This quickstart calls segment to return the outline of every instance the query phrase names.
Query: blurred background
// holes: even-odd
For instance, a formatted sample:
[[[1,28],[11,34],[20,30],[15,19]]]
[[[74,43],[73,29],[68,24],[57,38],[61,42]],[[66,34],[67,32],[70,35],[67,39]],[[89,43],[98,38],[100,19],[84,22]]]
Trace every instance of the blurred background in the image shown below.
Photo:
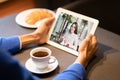
[[[32,8],[47,8],[55,11],[58,7],[62,7],[81,14],[91,17],[98,19],[100,21],[99,26],[100,27],[101,27],[110,31],[119,35],[120,35],[119,26],[120,28],[120,20],[119,22],[120,16],[120,11],[119,9],[120,5],[120,1],[118,0],[0,0],[0,18],[2,18],[9,15],[13,14],[18,13],[21,11]]]

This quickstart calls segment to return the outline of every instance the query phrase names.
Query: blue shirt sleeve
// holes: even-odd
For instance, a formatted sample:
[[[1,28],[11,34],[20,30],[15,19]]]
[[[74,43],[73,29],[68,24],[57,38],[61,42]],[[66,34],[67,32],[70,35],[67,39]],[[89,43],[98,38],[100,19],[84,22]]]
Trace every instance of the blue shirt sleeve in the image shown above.
[[[18,37],[19,36],[14,36],[10,37],[2,38],[0,36],[0,46],[1,48],[0,49],[4,49],[12,54],[14,54],[20,50],[20,41]]]
[[[83,80],[85,76],[85,72],[86,73],[84,68],[81,64],[77,63],[73,63],[75,64],[70,65],[67,69],[62,72],[56,77],[55,76],[54,80]]]
[[[10,53],[3,49],[0,49],[0,80],[41,80],[39,78],[35,76],[24,68],[24,67],[20,65],[17,59],[12,57],[10,54]]]
[[[40,80],[39,78],[35,76],[24,68],[25,67],[21,66],[16,58],[13,58],[11,54],[15,53],[20,50],[20,42],[18,36],[11,36],[13,37],[1,38],[0,39],[0,80]]]

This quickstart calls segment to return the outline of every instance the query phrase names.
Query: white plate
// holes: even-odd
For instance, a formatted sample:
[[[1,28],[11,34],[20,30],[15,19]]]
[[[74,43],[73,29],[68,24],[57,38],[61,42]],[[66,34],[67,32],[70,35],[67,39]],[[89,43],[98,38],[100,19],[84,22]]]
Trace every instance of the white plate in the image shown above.
[[[57,58],[56,61],[53,63],[48,65],[48,68],[47,68],[43,70],[41,70],[37,68],[36,67],[32,60],[31,59],[30,57],[26,62],[25,65],[26,69],[33,73],[39,74],[43,74],[51,72],[57,68],[58,64]]]
[[[40,10],[45,8],[35,8],[33,9],[28,9],[21,12],[17,15],[15,19],[16,23],[22,26],[22,27],[33,28],[37,28],[37,26],[35,25],[31,25],[26,23],[25,20],[27,19],[25,19],[28,14],[36,10]],[[51,10],[47,9],[44,10],[47,10],[53,14],[54,15],[56,14]]]

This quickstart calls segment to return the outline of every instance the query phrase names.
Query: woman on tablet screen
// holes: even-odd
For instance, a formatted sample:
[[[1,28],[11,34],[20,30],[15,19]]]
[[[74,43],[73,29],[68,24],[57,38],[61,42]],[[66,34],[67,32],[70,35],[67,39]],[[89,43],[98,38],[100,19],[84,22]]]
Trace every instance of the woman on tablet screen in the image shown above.
[[[64,35],[62,37],[62,42],[59,44],[65,45],[67,47],[71,48],[75,50],[77,50],[78,42],[78,35],[77,34],[78,26],[77,22],[73,22],[71,26],[70,25],[70,29],[65,31]]]

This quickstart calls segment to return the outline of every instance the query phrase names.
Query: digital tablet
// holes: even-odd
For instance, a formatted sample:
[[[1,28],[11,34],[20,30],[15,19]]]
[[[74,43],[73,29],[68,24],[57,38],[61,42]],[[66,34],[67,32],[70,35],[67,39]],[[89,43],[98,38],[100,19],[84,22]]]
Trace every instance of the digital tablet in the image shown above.
[[[52,25],[52,27],[49,32],[49,35],[47,43],[62,50],[67,51],[67,52],[72,54],[78,56],[78,49],[81,43],[86,37],[89,34],[94,34],[99,22],[98,20],[84,15],[68,10],[62,8],[58,8],[56,12],[56,14],[55,18],[56,18]]]

